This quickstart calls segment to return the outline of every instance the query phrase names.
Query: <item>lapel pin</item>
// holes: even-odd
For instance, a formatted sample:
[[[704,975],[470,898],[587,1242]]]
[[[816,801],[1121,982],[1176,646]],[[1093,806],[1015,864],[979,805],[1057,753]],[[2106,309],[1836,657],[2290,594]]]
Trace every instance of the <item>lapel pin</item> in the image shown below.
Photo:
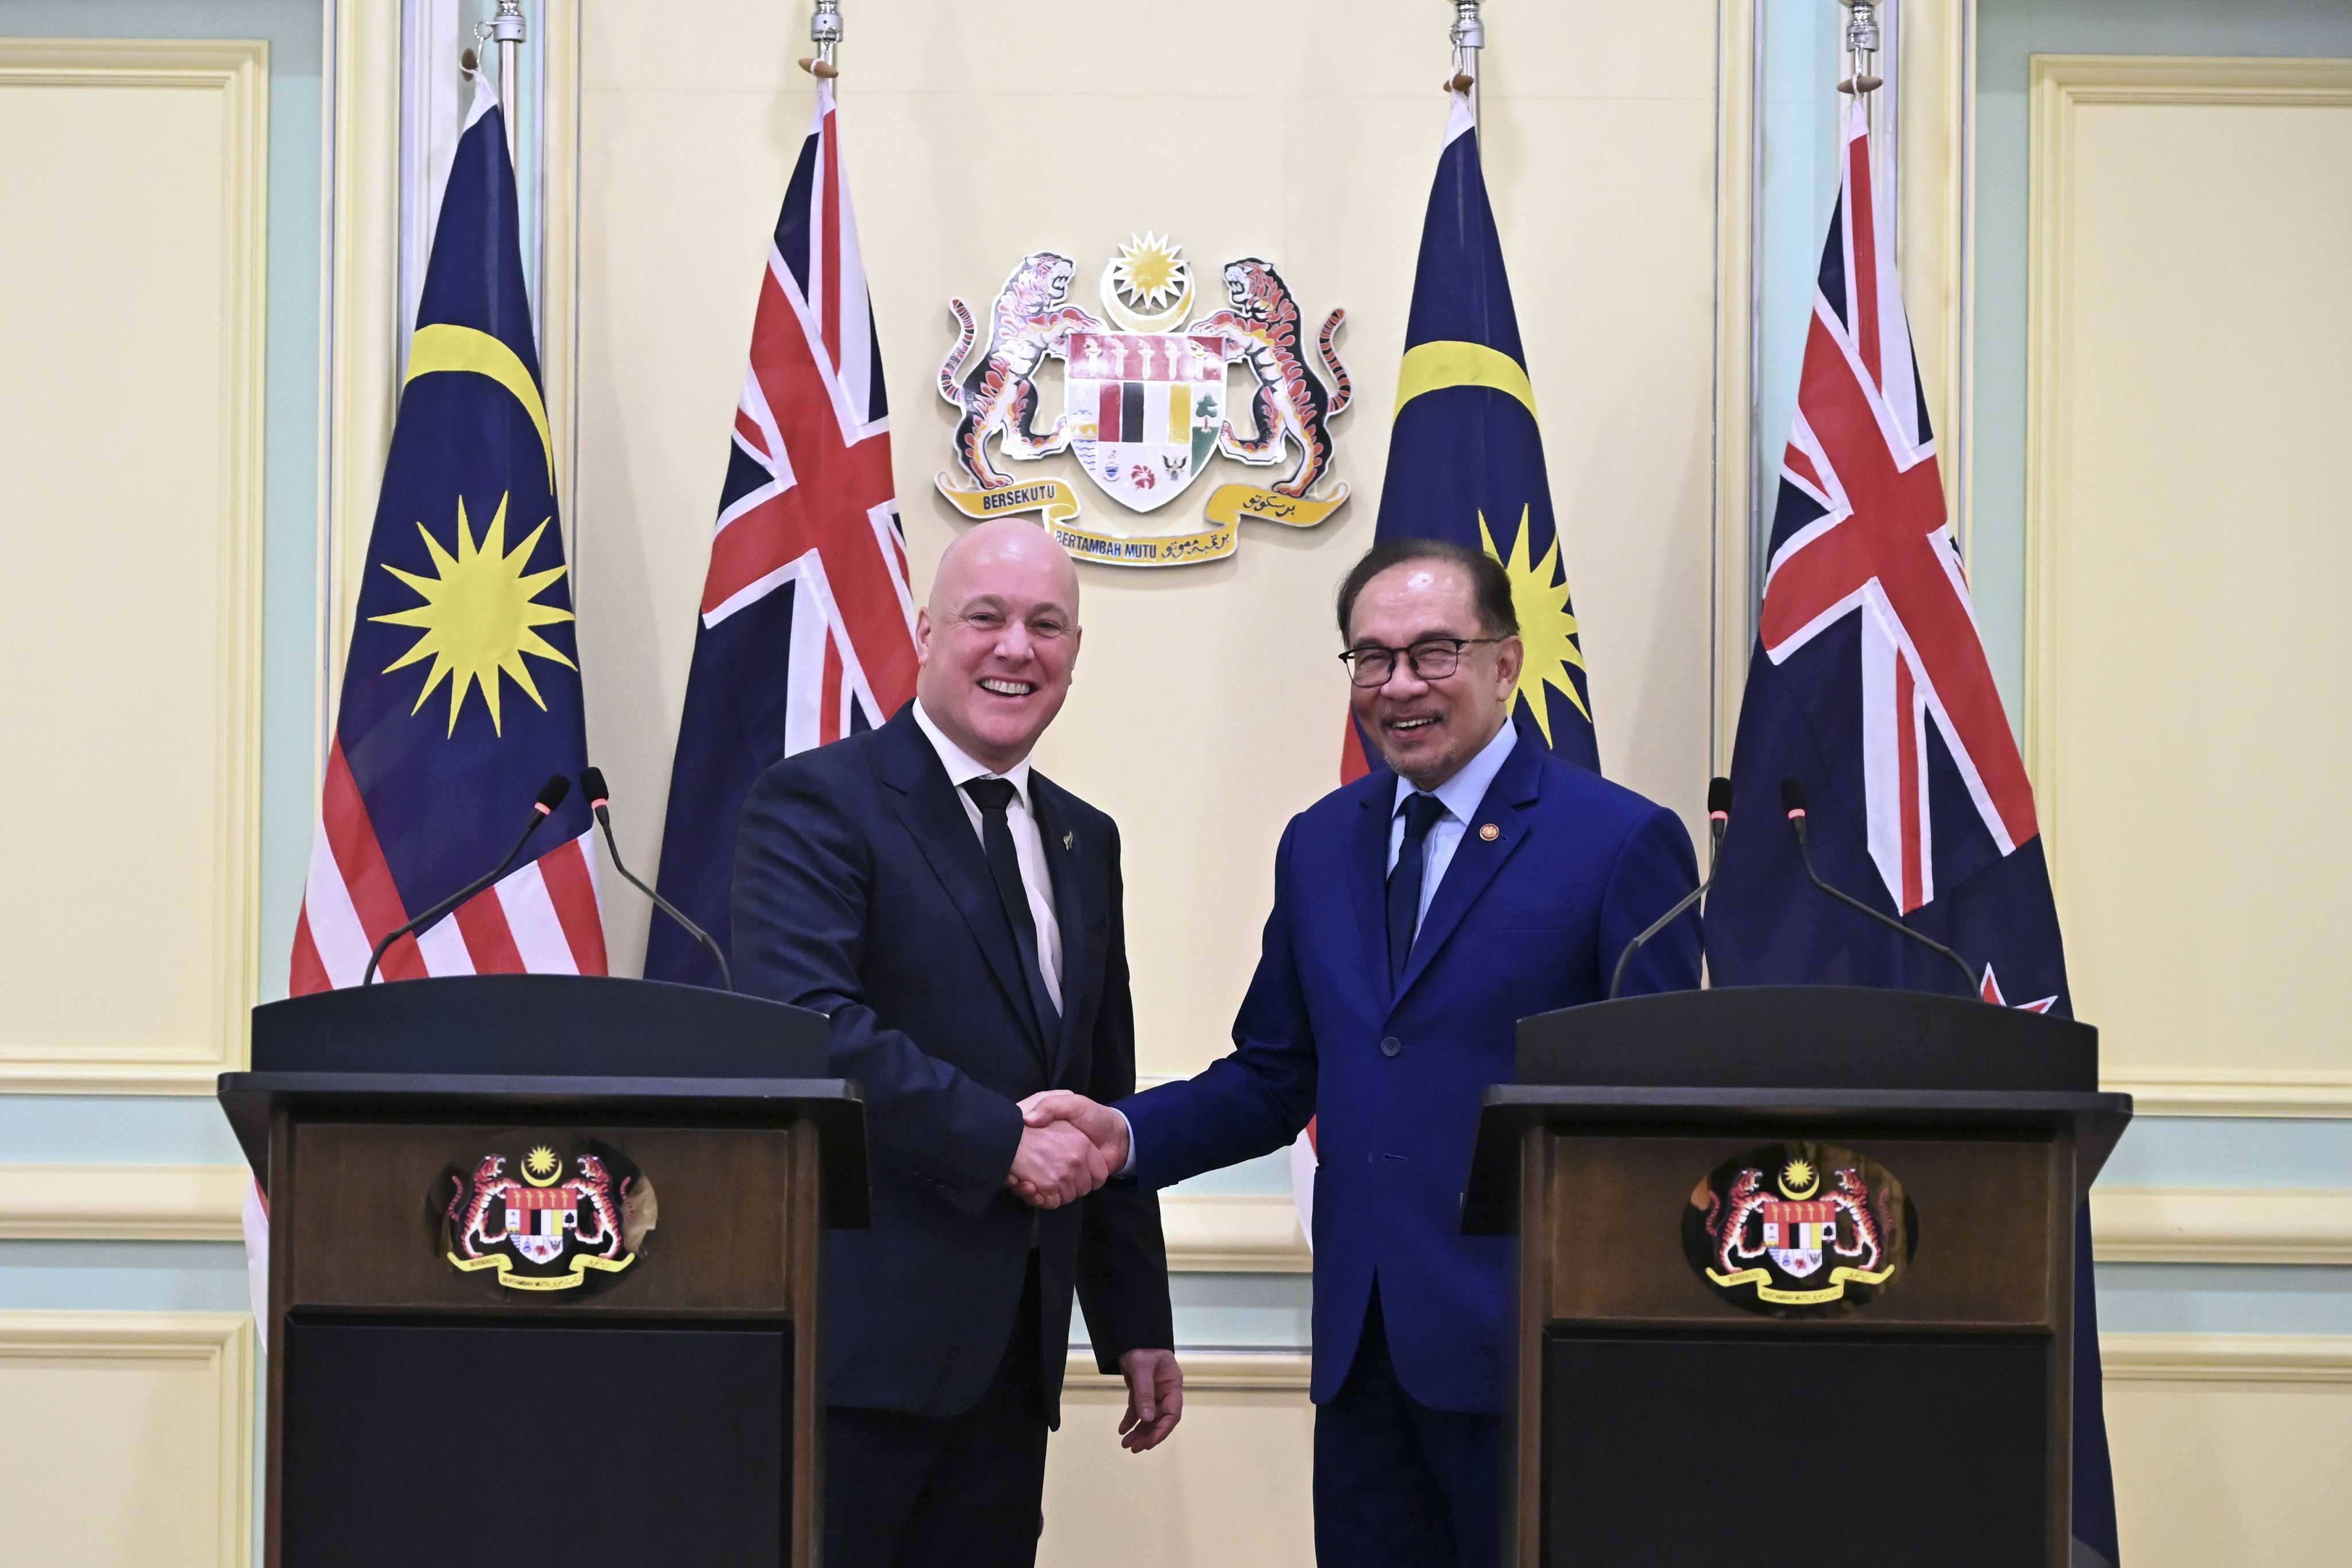
[[[1063,842],[1066,851],[1073,850],[1074,847],[1074,830],[1065,832]]]
[[[1479,828],[1479,837],[1484,842],[1493,843],[1500,837],[1500,829],[1496,824],[1488,823]]]

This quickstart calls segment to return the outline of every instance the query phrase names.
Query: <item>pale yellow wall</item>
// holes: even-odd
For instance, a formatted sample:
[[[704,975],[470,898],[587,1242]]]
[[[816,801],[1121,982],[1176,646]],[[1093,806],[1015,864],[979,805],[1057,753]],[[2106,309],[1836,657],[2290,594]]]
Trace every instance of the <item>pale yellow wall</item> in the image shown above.
[[[0,508],[9,548],[0,595],[0,728],[13,752],[0,777],[0,819],[26,829],[12,836],[11,895],[0,907],[0,1083],[18,1088],[208,1088],[211,1075],[236,1064],[253,991],[260,442],[259,363],[266,45],[0,42],[0,203],[8,238],[0,245]],[[139,984],[122,984],[125,952],[135,952]]]
[[[2342,890],[2352,869],[2352,837],[2340,829],[2344,782],[2352,765],[2352,672],[2337,637],[2352,591],[2352,303],[2344,262],[2352,253],[2352,63],[2042,58],[2036,69],[2035,381],[2028,730],[2079,1014],[2100,1021],[2107,1076],[2161,1098],[2266,1099],[2284,1109],[2352,1106],[2342,1024],[2325,984],[2352,933]]]
[[[843,136],[892,392],[897,482],[919,588],[955,526],[932,489],[952,419],[934,384],[950,338],[950,295],[986,300],[1024,251],[1051,246],[1076,256],[1089,280],[1116,245],[1143,227],[1173,234],[1204,269],[1249,253],[1276,259],[1310,312],[1343,305],[1358,405],[1335,426],[1351,506],[1314,533],[1246,532],[1235,559],[1165,572],[1086,570],[1086,647],[1071,704],[1040,752],[1041,766],[1119,817],[1125,833],[1129,926],[1146,1069],[1186,1071],[1219,1051],[1254,958],[1280,824],[1335,782],[1344,693],[1327,609],[1338,577],[1371,537],[1418,234],[1444,122],[1445,15],[1425,0],[1154,8],[1097,2],[1036,10],[912,0],[861,11],[843,55]],[[1713,19],[1705,7],[1568,3],[1493,7],[1486,151],[1538,405],[1609,772],[1694,814],[1707,770],[1714,98]],[[812,107],[801,6],[721,0],[684,28],[666,7],[587,7],[581,68],[578,568],[592,742],[625,803],[625,848],[651,865],[709,537],[767,239]],[[643,950],[644,910],[612,900],[613,951],[630,966]],[[1160,515],[1198,515],[1202,485]]]
[[[248,1413],[252,1370],[249,1321],[240,1313],[0,1312],[0,1563],[94,1568],[243,1568],[250,1542],[253,1425]]]
[[[2124,1559],[2135,1568],[2241,1568],[2343,1562],[2352,1537],[2352,1498],[2343,1486],[2345,1456],[2352,1453],[2352,1340],[2321,1337],[2119,1335],[2104,1340],[2106,1410]]]
[[[1122,1384],[1094,1373],[1090,1359],[1074,1358],[1063,1405],[1063,1423],[1049,1449],[1039,1568],[1089,1568],[1114,1560],[1123,1568],[1305,1568],[1312,1563],[1312,1407],[1307,1396],[1307,1358],[1302,1354],[1188,1355],[1186,1407],[1177,1430],[1158,1448],[1137,1456],[1120,1448],[1116,1433],[1127,1402]]]

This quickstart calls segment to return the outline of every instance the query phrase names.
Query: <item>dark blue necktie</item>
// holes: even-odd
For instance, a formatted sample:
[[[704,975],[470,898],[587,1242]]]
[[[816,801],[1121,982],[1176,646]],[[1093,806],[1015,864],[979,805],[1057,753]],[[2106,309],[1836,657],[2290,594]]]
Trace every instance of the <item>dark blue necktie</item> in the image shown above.
[[[1024,968],[1029,1004],[1041,1044],[1046,1046],[1049,1061],[1052,1043],[1058,1034],[1061,1016],[1043,980],[1036,924],[1029,902],[1009,824],[1008,808],[1018,791],[1011,781],[1000,778],[974,778],[961,786],[982,810],[984,852]]]
[[[1402,805],[1404,819],[1403,839],[1386,884],[1386,910],[1389,959],[1392,989],[1401,982],[1411,952],[1420,912],[1425,845],[1429,832],[1445,809],[1444,803],[1433,795],[1419,793],[1409,795]]]

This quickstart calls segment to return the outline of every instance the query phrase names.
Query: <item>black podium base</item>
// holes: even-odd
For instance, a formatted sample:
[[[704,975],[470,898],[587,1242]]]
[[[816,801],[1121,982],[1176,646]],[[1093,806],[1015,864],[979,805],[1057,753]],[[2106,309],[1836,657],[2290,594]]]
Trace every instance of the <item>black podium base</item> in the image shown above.
[[[1857,1334],[1790,1336],[1567,1334],[1554,1331],[1545,1342],[1544,1450],[1548,1459],[1541,1561],[1549,1568],[1726,1568],[1726,1564],[1832,1562],[1902,1563],[1906,1568],[2044,1568],[2050,1348],[2042,1337]]]
[[[286,1450],[280,1568],[639,1568],[647,1563],[772,1568],[785,1558],[791,1495],[792,1327],[784,1324],[688,1329],[516,1320],[425,1324],[295,1315],[283,1341],[287,1431],[306,1435]]]

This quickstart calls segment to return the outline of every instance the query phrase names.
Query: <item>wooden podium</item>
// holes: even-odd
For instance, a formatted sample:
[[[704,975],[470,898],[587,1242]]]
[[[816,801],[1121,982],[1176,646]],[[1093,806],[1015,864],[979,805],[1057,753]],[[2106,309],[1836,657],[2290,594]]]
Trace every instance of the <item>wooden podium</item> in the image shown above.
[[[616,1568],[625,1563],[814,1565],[822,1543],[821,1229],[866,1223],[863,1110],[856,1085],[824,1078],[829,1025],[822,1016],[744,996],[637,981],[538,975],[449,978],[335,991],[262,1006],[253,1014],[253,1071],[221,1078],[219,1098],[270,1201],[265,1563],[268,1568]]]
[[[1517,1084],[1489,1090],[1464,1210],[1465,1231],[1521,1235],[1517,1365],[1506,1473],[1507,1563],[1518,1568],[1636,1563],[1659,1568],[1842,1558],[1924,1568],[2062,1568],[2068,1560],[2074,1246],[2077,1206],[2130,1116],[2129,1097],[2097,1093],[2096,1032],[2085,1025],[1979,1003],[1874,989],[1773,987],[1690,992],[1580,1007],[1521,1022]]]

